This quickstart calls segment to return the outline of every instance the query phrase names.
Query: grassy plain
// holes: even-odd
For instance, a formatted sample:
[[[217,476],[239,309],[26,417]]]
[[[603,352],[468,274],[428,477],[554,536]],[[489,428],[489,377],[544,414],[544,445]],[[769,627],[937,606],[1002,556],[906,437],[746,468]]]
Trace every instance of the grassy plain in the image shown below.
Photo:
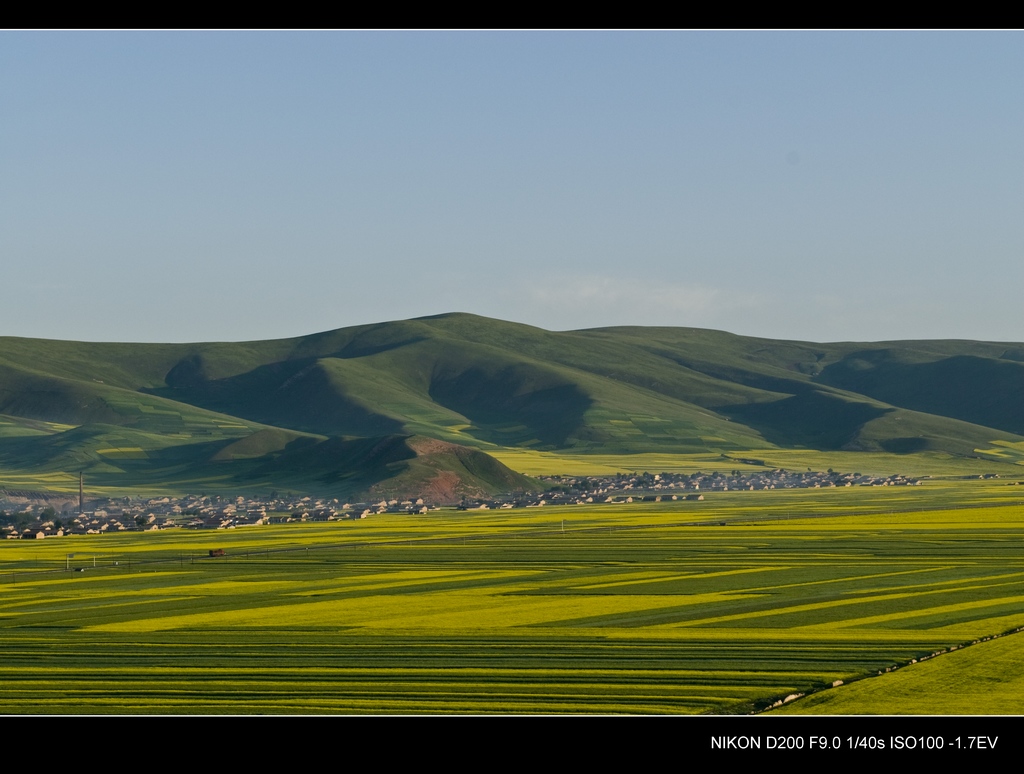
[[[779,468],[796,471],[833,469],[846,472],[860,472],[866,475],[890,475],[959,477],[998,474],[1005,478],[1024,477],[1024,468],[1020,467],[1019,459],[1024,457],[1024,451],[1015,444],[996,442],[987,452],[999,452],[1000,457],[991,459],[958,457],[944,452],[923,452],[910,455],[875,452],[822,451],[801,449],[758,449],[740,452],[673,453],[665,452],[625,454],[577,453],[562,450],[556,452],[508,448],[486,449],[489,454],[515,470],[528,475],[607,475],[619,472],[674,472],[685,473],[741,470],[746,473]]]
[[[863,680],[812,695],[772,711],[779,714],[882,715],[903,714],[926,715],[995,714],[1008,715],[1024,715],[1024,636],[1019,634],[985,642],[870,679]]]
[[[1024,626],[1024,490],[1001,481],[931,481],[921,487],[720,493],[702,502],[671,502],[376,517],[360,521],[255,527],[214,533],[173,531],[5,542],[0,551],[0,708],[7,713],[89,712],[176,713],[408,712],[533,713],[742,713],[763,708],[782,697],[864,677],[945,648]],[[851,685],[849,690],[911,675],[922,665],[936,671],[985,647],[1014,647],[1015,635]],[[973,691],[950,712],[1006,711],[990,692]],[[797,712],[803,703],[844,694],[841,687],[787,705]],[[871,712],[871,698],[842,705],[840,712]],[[886,700],[894,712],[910,689],[898,688]],[[209,548],[225,548],[227,557],[208,558]]]

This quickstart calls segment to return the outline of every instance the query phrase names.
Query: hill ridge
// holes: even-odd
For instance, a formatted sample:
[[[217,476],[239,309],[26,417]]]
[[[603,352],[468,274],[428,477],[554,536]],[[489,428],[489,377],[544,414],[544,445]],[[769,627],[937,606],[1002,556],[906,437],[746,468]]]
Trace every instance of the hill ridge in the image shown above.
[[[422,437],[477,451],[523,449],[593,453],[727,453],[756,448],[805,448],[829,450],[929,451],[1001,459],[1024,440],[1024,344],[949,339],[827,343],[769,339],[696,328],[617,326],[559,332],[467,313],[455,312],[374,323],[273,340],[176,344],[127,344],[0,337],[0,416],[0,470],[49,471],[68,455],[122,474],[166,476],[176,464],[181,475],[220,474],[224,468],[277,470],[283,450],[274,444],[308,443],[327,453],[333,438]],[[246,453],[213,460],[220,451],[253,436]],[[70,432],[71,426],[94,429],[63,436],[69,448],[43,438]],[[453,451],[445,459],[461,465]],[[495,467],[487,476],[505,476]]]

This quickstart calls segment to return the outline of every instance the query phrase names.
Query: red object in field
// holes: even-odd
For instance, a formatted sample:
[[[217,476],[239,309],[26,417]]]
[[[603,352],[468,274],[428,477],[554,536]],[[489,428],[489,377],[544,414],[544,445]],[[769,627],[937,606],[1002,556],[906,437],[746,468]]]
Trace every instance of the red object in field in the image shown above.
[[[221,557],[225,556],[225,549],[209,549],[209,557]]]

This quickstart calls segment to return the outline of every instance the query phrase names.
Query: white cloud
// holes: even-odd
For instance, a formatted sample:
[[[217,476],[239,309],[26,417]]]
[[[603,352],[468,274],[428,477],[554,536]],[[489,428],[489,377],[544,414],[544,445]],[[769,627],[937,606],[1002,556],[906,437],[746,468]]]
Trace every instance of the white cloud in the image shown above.
[[[703,327],[712,327],[725,323],[734,313],[756,309],[768,300],[748,292],[728,290],[704,285],[662,281],[654,277],[620,277],[593,275],[558,274],[539,277],[525,286],[507,288],[502,295],[507,299],[516,299],[520,319],[528,318],[536,324],[548,327],[573,328],[630,324]]]

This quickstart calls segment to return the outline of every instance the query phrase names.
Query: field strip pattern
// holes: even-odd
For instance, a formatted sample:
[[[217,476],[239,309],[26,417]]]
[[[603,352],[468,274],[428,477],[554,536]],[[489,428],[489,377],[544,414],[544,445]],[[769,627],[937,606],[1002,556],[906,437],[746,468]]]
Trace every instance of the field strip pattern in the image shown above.
[[[308,712],[743,713],[761,710],[786,696],[851,682],[953,647],[1024,626],[1024,508],[1003,505],[969,510],[961,522],[948,513],[862,516],[679,526],[678,512],[650,513],[648,523],[608,525],[608,513],[598,508],[566,510],[567,532],[554,529],[551,517],[464,516],[430,524],[399,518],[358,525],[285,525],[224,533],[88,537],[70,544],[0,546],[0,704],[6,713],[107,712],[189,713]],[[224,547],[227,556],[214,560],[204,555],[209,547]]]

